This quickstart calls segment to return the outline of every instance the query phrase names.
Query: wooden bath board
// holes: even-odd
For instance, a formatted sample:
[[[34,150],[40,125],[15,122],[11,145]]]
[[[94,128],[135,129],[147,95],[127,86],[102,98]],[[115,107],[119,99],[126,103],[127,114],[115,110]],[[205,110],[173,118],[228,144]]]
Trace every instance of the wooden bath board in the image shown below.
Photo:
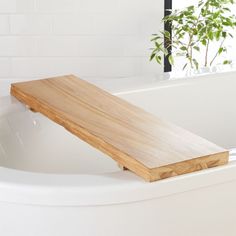
[[[138,107],[99,88],[89,83],[74,76],[70,75],[60,77],[12,84],[11,89],[11,94],[34,110],[43,114],[69,131],[91,145],[107,154],[121,165],[148,181],[154,181],[170,177],[200,170],[225,164],[228,162],[229,153],[222,148],[184,129],[162,120]]]

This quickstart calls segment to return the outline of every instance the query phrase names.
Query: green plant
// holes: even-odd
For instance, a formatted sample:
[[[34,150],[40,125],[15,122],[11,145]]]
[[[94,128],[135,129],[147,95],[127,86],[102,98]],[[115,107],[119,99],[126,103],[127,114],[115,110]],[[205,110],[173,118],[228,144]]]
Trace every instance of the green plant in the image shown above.
[[[186,61],[183,67],[183,70],[188,67],[198,69],[200,65],[205,67],[213,65],[217,57],[227,52],[227,47],[225,44],[226,39],[229,37],[233,38],[233,34],[236,24],[236,16],[231,12],[230,5],[234,4],[234,0],[200,0],[197,6],[192,5],[181,10],[173,10],[170,15],[163,18],[164,23],[170,24],[171,28],[171,34],[167,31],[161,31],[157,34],[153,34],[151,41],[155,44],[150,57],[150,61],[155,59],[160,65],[163,60],[163,54],[169,59],[170,64],[174,65],[174,57],[181,56],[185,57]],[[224,59],[223,64],[230,64],[232,61]],[[214,52],[213,55],[209,53],[210,50]],[[170,54],[170,48],[172,51]]]

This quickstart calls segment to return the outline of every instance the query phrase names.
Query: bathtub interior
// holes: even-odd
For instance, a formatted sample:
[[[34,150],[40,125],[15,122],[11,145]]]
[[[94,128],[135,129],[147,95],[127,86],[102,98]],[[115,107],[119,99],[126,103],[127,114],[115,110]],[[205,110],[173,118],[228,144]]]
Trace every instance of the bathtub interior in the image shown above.
[[[41,114],[32,112],[28,110],[21,104],[14,99],[8,97],[0,101],[0,166],[20,170],[44,173],[71,174],[94,174],[118,172],[120,169],[114,161],[101,152],[91,147],[87,144],[68,132],[62,127],[49,120]],[[161,82],[147,89],[140,89],[129,92],[122,92],[115,94],[129,101],[162,118],[173,122],[227,149],[236,147],[236,124],[235,126],[236,114],[233,104],[236,99],[236,94],[234,90],[235,83],[233,77],[226,78],[203,78],[191,80],[186,80]]]
[[[236,82],[235,77],[236,73],[222,73],[221,75],[187,79],[174,81],[160,82],[156,87],[154,86],[148,89],[138,89],[132,93],[121,92],[119,95],[125,99],[135,104],[156,115],[162,119],[167,120],[207,139],[222,147],[229,149],[236,147],[236,111],[235,107],[236,97]]]
[[[91,147],[86,143],[82,141],[60,126],[38,113],[34,113],[24,108],[21,104],[14,100],[14,109],[8,109],[8,111],[3,114],[0,113],[0,166],[15,169],[33,172],[67,174],[95,174],[111,172],[120,170],[116,163],[101,152]]]

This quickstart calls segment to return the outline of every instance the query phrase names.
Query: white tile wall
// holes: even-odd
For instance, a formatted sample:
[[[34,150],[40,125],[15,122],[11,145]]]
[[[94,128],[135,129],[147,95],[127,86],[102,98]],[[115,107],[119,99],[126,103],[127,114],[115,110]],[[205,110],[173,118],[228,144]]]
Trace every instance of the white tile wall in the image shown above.
[[[51,15],[41,14],[15,14],[10,16],[10,33],[13,35],[38,35],[51,34],[52,32],[52,17]]]
[[[1,64],[0,76],[4,78],[5,77],[9,77],[10,75],[10,68],[11,70],[10,59],[8,58],[0,58],[0,66]]]
[[[150,35],[155,32],[160,28],[160,21],[163,15],[164,0],[78,0],[0,0],[0,96],[8,93],[10,82],[34,79],[59,75],[64,74],[75,74],[79,76],[92,81],[101,78],[111,79],[116,78],[134,76],[153,73],[159,73],[162,69],[154,63],[149,62]]]
[[[0,15],[0,35],[9,34],[9,16],[7,15]]]
[[[16,12],[16,0],[1,0],[0,3],[0,12],[3,13],[12,13]]]

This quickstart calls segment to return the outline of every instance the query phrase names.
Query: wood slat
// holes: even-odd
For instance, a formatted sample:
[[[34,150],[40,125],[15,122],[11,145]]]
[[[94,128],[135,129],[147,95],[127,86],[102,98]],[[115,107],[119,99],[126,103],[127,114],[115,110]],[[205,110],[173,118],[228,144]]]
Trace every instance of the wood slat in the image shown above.
[[[40,112],[55,122],[63,126],[69,131],[83,140],[112,157],[116,161],[122,166],[127,168],[148,181],[154,181],[199,170],[226,164],[228,161],[229,152],[224,149],[184,129],[162,120],[138,107],[131,104],[91,84],[72,75],[60,77],[12,84],[10,93],[33,110]]]

